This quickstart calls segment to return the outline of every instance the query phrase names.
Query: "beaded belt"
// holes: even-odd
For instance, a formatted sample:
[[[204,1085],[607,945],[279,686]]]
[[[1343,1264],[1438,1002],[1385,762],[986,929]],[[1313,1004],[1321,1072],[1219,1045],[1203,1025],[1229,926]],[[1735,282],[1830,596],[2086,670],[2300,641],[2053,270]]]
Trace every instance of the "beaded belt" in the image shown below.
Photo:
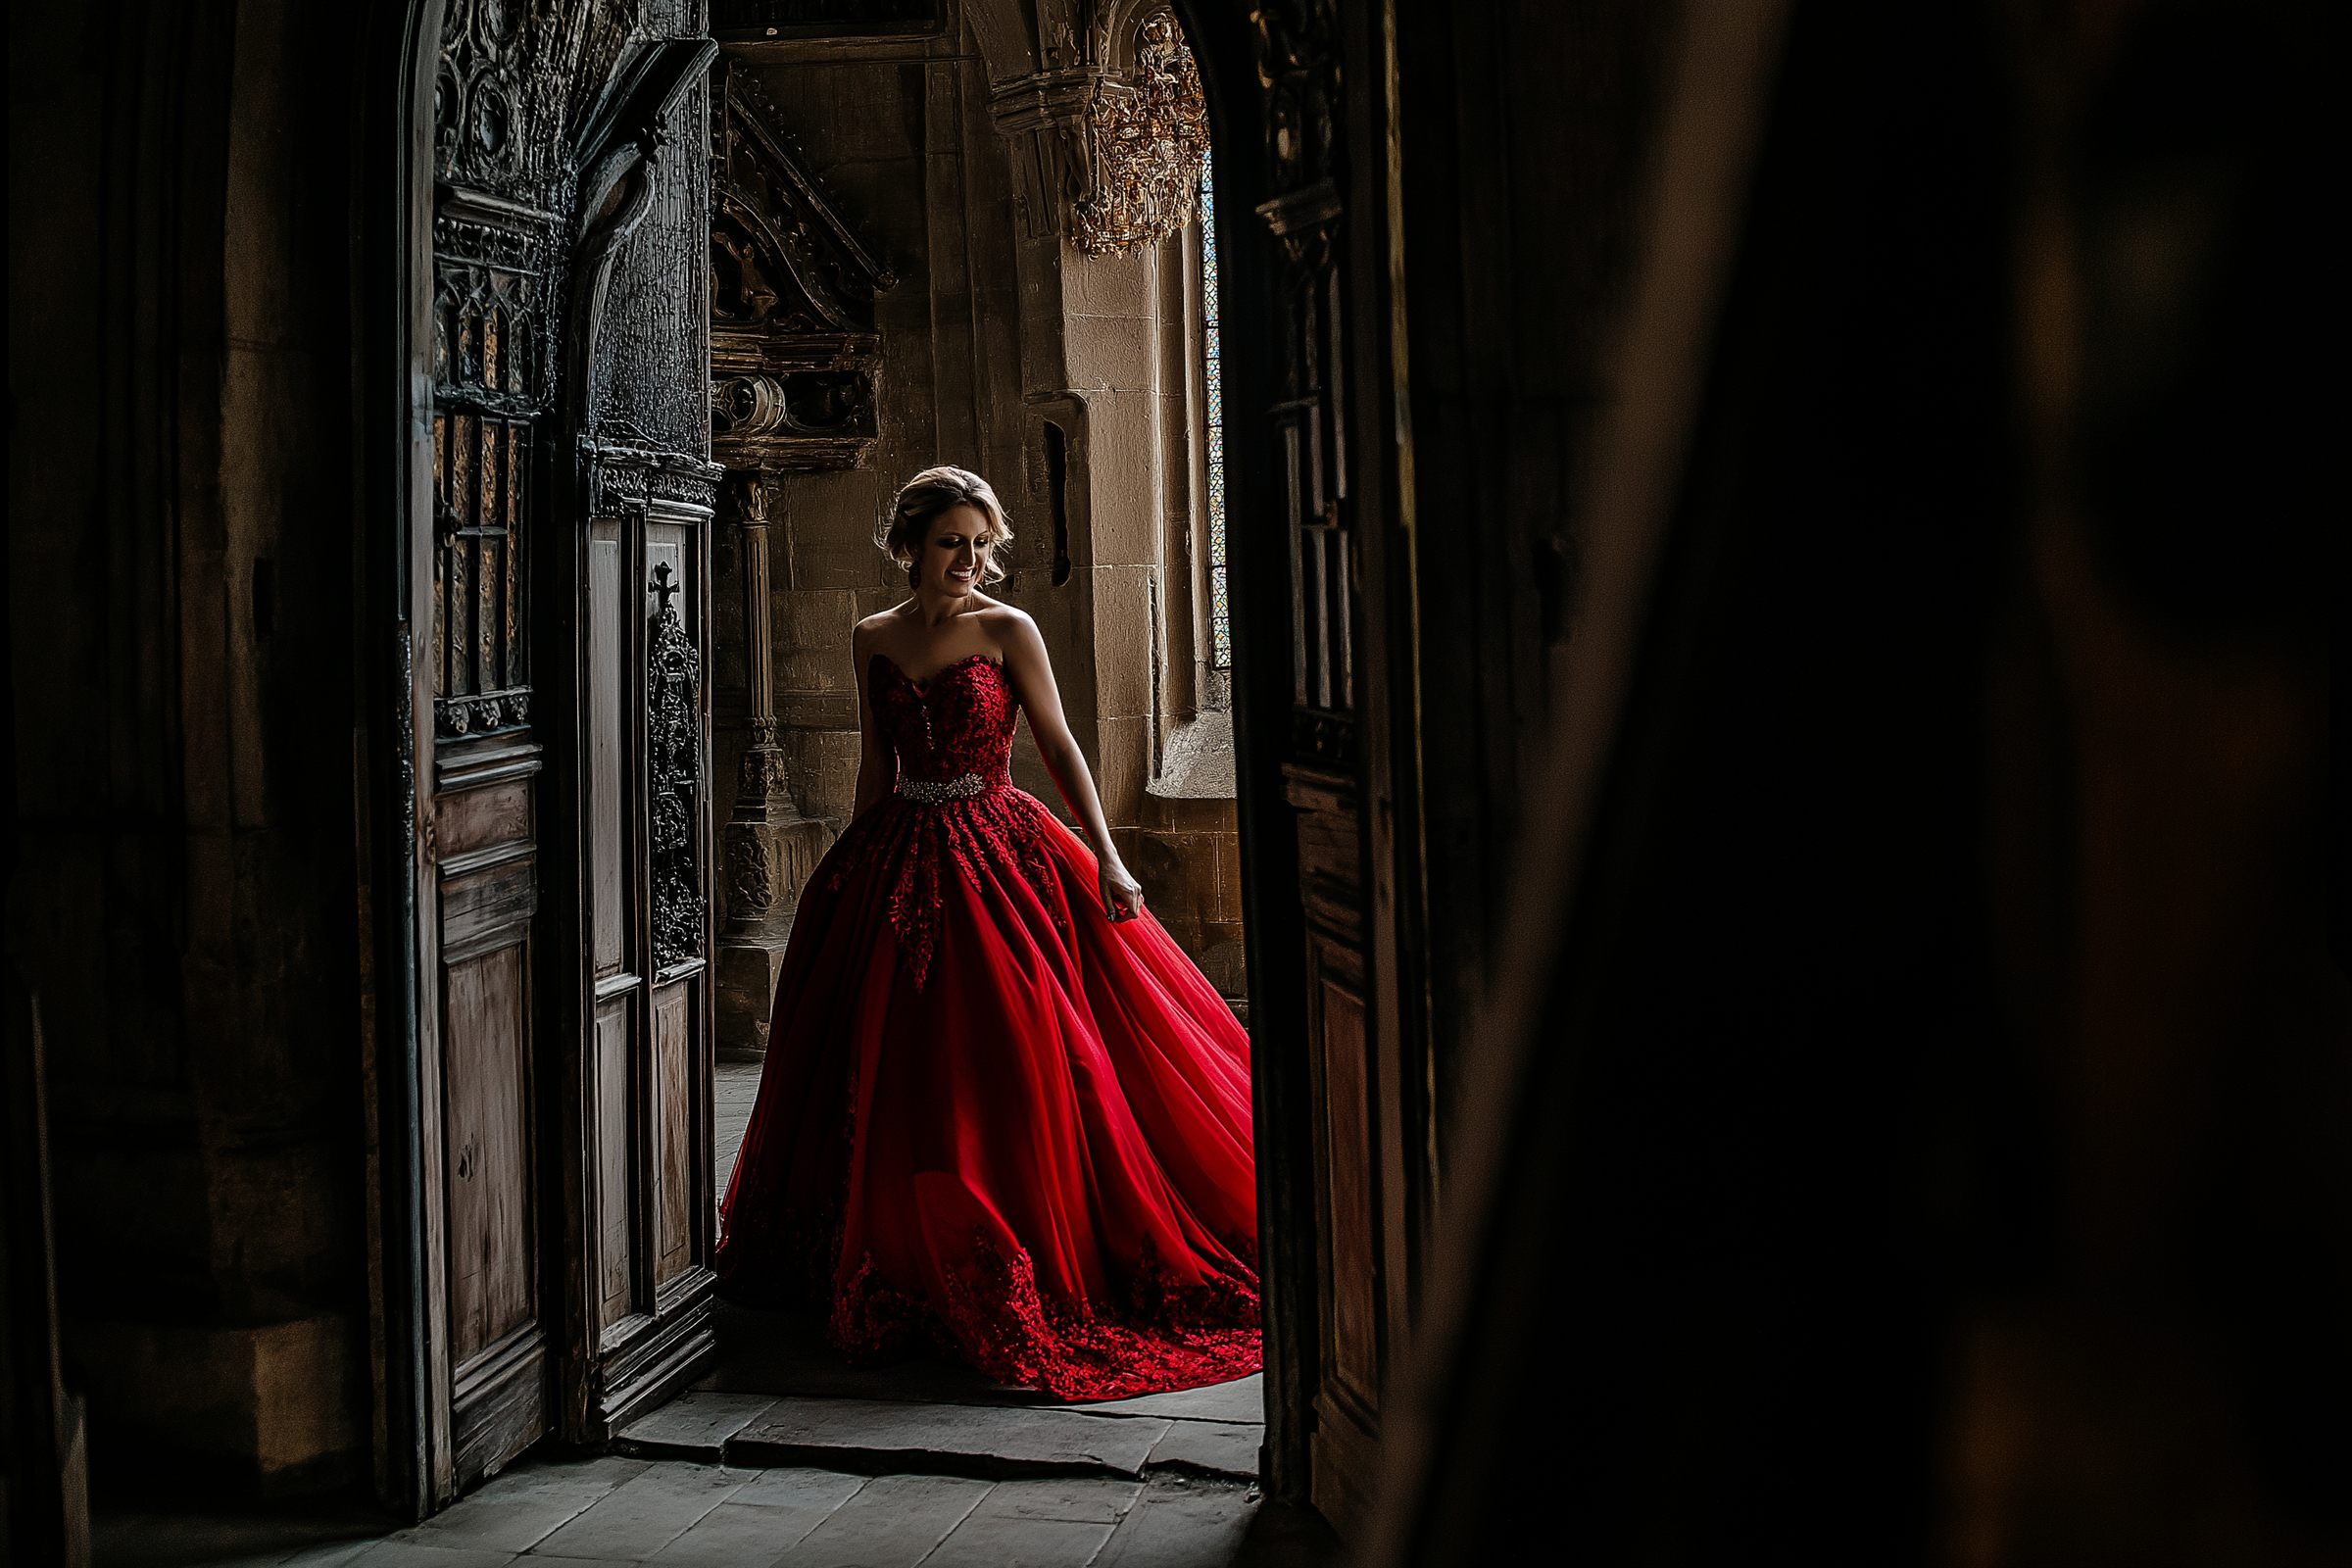
[[[949,780],[933,782],[901,779],[896,792],[902,797],[917,804],[936,805],[953,800],[971,799],[987,791],[990,782],[977,772],[969,772]]]

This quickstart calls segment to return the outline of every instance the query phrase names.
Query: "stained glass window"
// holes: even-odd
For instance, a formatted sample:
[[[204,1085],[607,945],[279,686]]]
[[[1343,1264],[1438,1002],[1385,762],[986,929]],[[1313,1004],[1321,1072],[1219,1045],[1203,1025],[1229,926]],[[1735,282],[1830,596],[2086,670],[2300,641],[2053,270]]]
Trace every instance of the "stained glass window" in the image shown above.
[[[1205,159],[1200,176],[1200,207],[1201,229],[1201,292],[1205,366],[1207,527],[1211,638],[1210,664],[1223,671],[1232,667],[1226,547],[1225,476],[1223,463],[1217,250],[1211,171]]]

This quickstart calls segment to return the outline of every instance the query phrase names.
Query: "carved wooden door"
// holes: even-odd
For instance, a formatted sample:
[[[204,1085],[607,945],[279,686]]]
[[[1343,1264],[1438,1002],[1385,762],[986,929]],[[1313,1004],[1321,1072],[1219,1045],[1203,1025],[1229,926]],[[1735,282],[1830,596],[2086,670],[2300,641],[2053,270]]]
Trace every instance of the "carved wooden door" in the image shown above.
[[[676,1390],[711,1353],[714,1223],[710,1100],[712,1010],[708,875],[712,846],[707,782],[710,497],[715,470],[639,448],[599,447],[593,466],[581,574],[582,678],[578,690],[582,751],[577,961],[568,977],[582,1029],[575,1086],[583,1247],[573,1262],[580,1324],[566,1431],[576,1441],[599,1442]]]
[[[436,1503],[502,1463],[549,1426],[551,1349],[560,1332],[540,1276],[544,1223],[534,987],[546,743],[534,712],[530,561],[535,551],[552,420],[546,337],[553,312],[543,236],[485,196],[455,188],[436,209],[431,529],[417,531],[413,616],[427,645],[416,674],[421,858],[418,919],[422,1213],[432,1494]]]
[[[697,37],[690,5],[446,0],[438,43],[432,210],[429,484],[415,485],[408,547],[417,860],[415,1209],[420,1374],[417,1506],[438,1508],[550,1430],[592,1443],[684,1381],[710,1349],[710,1212],[707,732],[707,541],[716,471],[708,463],[704,266],[708,174],[699,156],[656,162],[662,134],[700,146],[703,74],[716,47]],[[630,331],[604,330],[615,288],[658,302],[629,311]]]

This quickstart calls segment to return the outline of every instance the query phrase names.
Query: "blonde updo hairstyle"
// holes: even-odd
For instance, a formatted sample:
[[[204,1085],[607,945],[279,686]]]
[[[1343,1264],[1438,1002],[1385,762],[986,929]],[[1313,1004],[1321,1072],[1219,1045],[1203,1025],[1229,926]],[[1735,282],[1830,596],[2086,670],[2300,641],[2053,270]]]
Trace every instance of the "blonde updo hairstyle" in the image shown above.
[[[980,537],[994,546],[984,561],[980,579],[993,585],[1008,573],[1000,552],[1013,537],[1001,503],[988,481],[970,470],[945,466],[926,469],[912,477],[897,493],[890,512],[877,531],[875,543],[899,565],[910,568],[921,553],[927,533],[940,514],[954,507],[967,505],[979,510],[987,520]]]

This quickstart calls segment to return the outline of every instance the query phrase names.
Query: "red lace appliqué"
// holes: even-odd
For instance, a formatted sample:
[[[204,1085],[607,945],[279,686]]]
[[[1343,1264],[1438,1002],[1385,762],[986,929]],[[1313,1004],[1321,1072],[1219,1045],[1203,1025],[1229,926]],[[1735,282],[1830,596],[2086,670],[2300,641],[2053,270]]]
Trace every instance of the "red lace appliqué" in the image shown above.
[[[869,695],[876,717],[895,752],[903,778],[937,783],[976,773],[988,782],[983,794],[928,805],[894,796],[852,824],[836,849],[830,886],[837,891],[871,856],[898,869],[889,896],[889,915],[911,984],[920,992],[930,968],[944,905],[943,867],[952,865],[974,882],[993,875],[996,867],[1012,866],[1034,888],[1058,924],[1066,927],[1057,877],[1040,840],[1052,818],[1034,799],[1010,786],[1007,761],[1018,700],[999,665],[979,654],[940,672],[927,688],[918,688],[884,656],[875,655],[869,673]]]
[[[1181,1284],[1154,1253],[1136,1261],[1125,1282],[1128,1299],[1121,1307],[1061,1300],[1040,1291],[1031,1254],[1016,1246],[1008,1256],[986,1233],[975,1233],[972,1258],[948,1270],[945,1314],[879,1275],[870,1256],[835,1288],[828,1338],[837,1351],[856,1364],[875,1364],[928,1348],[968,1362],[1001,1383],[1038,1388],[1062,1399],[1116,1399],[1151,1391],[1205,1386],[1254,1374],[1261,1366],[1258,1294],[1250,1282],[1214,1276]]]

